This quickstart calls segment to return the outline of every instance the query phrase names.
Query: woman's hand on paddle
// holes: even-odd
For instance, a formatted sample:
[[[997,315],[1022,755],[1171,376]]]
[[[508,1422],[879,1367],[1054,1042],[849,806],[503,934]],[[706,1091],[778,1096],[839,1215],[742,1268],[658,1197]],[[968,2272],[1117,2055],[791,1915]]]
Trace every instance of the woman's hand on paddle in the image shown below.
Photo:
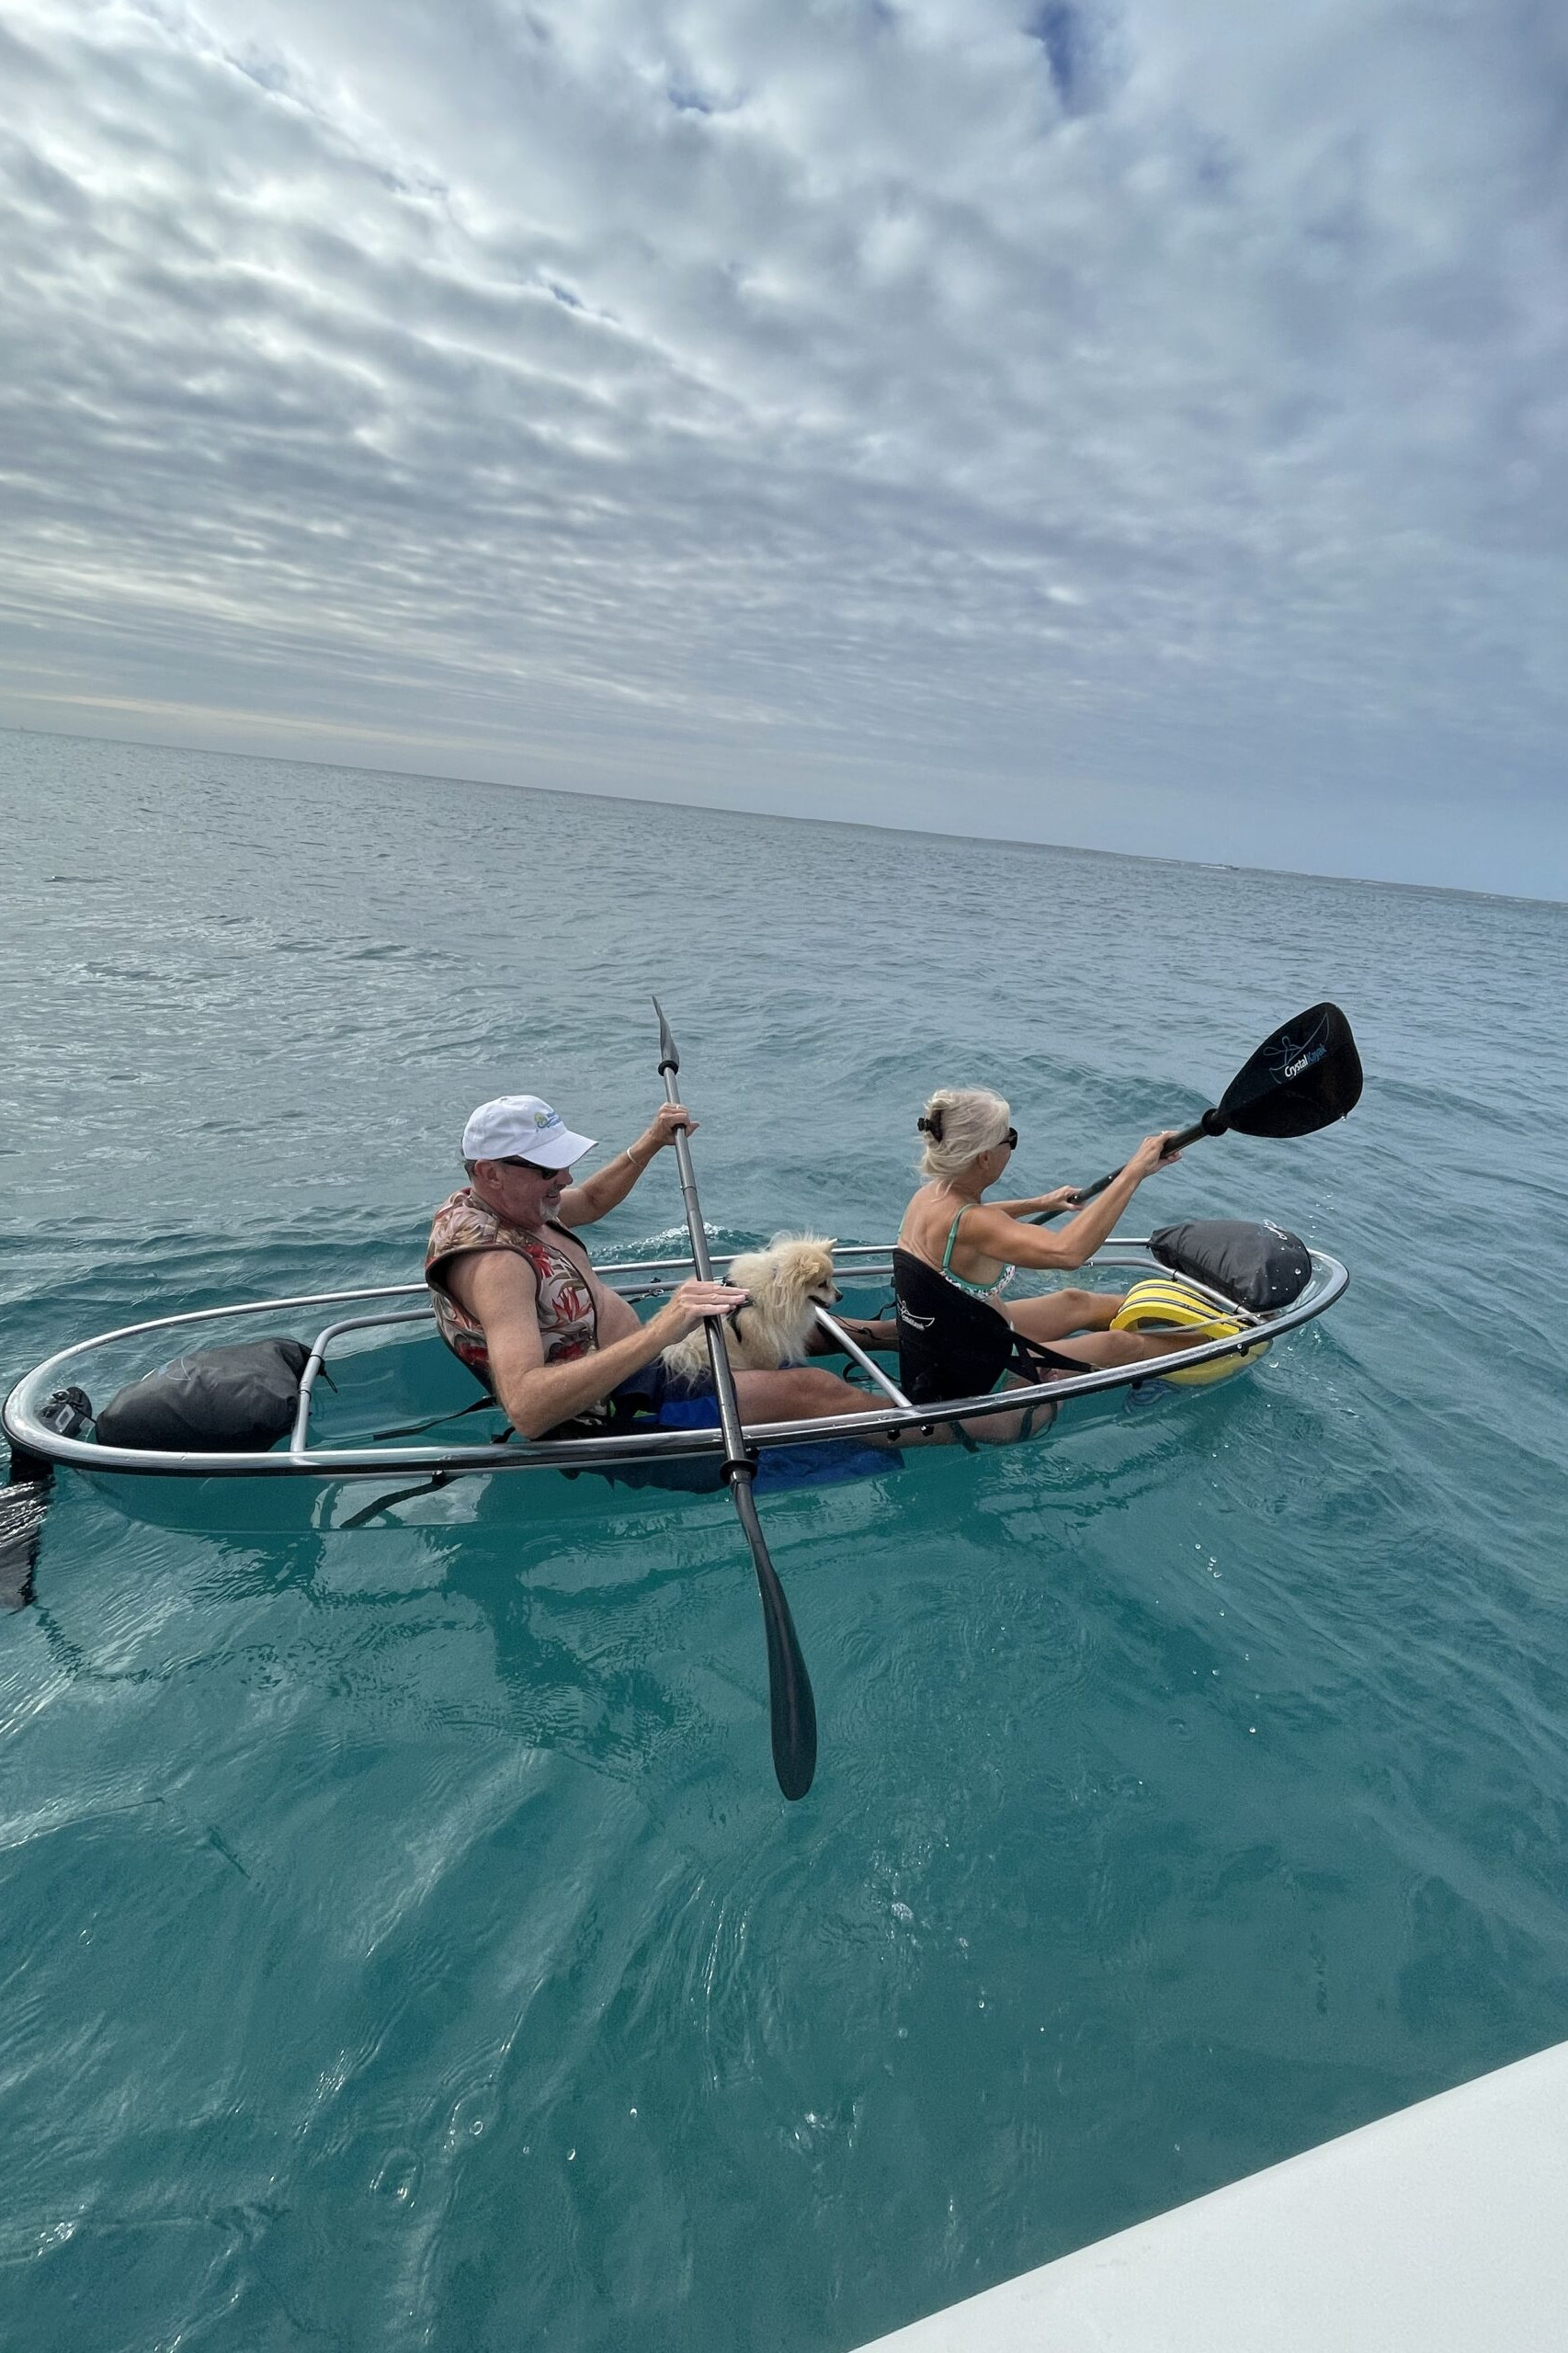
[[[1139,1184],[1162,1166],[1171,1165],[1181,1156],[1179,1153],[1167,1149],[1178,1131],[1169,1130],[1145,1138],[1127,1165],[1127,1171],[1132,1174]]]
[[[1077,1191],[1075,1187],[1069,1184],[1019,1204],[1018,1215],[1037,1215],[1056,1216],[1077,1205]]]
[[[674,1344],[698,1327],[709,1315],[723,1315],[749,1301],[750,1291],[729,1284],[689,1279],[680,1285],[664,1308],[650,1321],[649,1331],[659,1330],[661,1347]]]

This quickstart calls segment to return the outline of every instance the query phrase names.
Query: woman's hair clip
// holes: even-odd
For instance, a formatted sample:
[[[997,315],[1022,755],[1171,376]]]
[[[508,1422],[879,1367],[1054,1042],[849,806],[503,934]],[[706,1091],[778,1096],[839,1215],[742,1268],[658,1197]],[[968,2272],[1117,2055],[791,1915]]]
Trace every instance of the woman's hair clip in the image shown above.
[[[937,1143],[941,1143],[943,1131],[943,1114],[939,1108],[928,1117],[923,1115],[917,1120],[917,1131],[926,1133]]]

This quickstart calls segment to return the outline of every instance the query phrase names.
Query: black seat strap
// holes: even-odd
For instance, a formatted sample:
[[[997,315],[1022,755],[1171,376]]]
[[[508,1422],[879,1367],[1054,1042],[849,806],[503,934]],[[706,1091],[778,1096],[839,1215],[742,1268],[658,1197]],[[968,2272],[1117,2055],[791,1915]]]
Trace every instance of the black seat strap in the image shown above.
[[[474,1412],[487,1408],[500,1409],[494,1396],[487,1392],[463,1406],[414,1424],[372,1433],[372,1443],[418,1434]]]
[[[448,1483],[449,1474],[444,1471],[438,1471],[428,1479],[379,1498],[337,1524],[339,1529],[346,1530],[358,1528],[400,1503],[439,1489]]]

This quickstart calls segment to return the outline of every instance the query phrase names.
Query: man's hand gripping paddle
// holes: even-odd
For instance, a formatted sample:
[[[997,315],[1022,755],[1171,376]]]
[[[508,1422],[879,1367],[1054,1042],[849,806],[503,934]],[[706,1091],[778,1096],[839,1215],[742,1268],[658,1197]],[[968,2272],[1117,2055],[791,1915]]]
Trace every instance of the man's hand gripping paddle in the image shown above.
[[[813,1694],[785,1595],[768,1555],[753,1495],[755,1461],[745,1446],[732,1370],[723,1336],[722,1316],[704,1319],[724,1447],[723,1472],[753,1558],[765,1621],[768,1670],[773,1760],[779,1787],[787,1799],[801,1800],[811,1788],[816,1762],[816,1721]],[[678,1128],[674,1139],[695,1271],[699,1280],[713,1281],[687,1132]],[[660,1025],[660,1072],[669,1104],[679,1100],[674,1082],[680,1060],[668,1023],[655,996],[653,1001]]]
[[[1338,1006],[1326,1002],[1312,1006],[1262,1043],[1226,1089],[1219,1106],[1205,1110],[1199,1121],[1171,1138],[1171,1154],[1207,1137],[1230,1132],[1280,1139],[1309,1134],[1348,1114],[1359,1098],[1363,1084],[1362,1067],[1348,1021]],[[1105,1191],[1120,1171],[1114,1171],[1074,1195],[1068,1208],[1080,1207]],[[1030,1222],[1043,1224],[1064,1211],[1036,1215]]]

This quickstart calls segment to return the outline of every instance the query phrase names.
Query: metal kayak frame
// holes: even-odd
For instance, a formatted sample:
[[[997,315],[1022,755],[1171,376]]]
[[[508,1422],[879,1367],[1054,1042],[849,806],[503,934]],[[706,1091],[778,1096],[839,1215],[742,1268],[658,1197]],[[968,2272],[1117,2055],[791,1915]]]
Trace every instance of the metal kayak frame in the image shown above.
[[[60,1350],[22,1378],[0,1408],[0,1423],[12,1445],[57,1465],[103,1477],[323,1479],[383,1478],[390,1472],[461,1476],[649,1462],[722,1453],[723,1435],[717,1427],[592,1438],[468,1445],[319,1446],[311,1444],[310,1423],[316,1381],[333,1346],[348,1334],[435,1321],[428,1304],[335,1317],[317,1333],[302,1374],[298,1409],[288,1447],[251,1452],[169,1451],[122,1448],[61,1435],[40,1419],[40,1409],[57,1387],[84,1375],[95,1352],[149,1334],[179,1333],[246,1316],[363,1305],[425,1293],[424,1282],[299,1295],[190,1312],[119,1327]],[[1255,1314],[1187,1274],[1176,1278],[1244,1327],[1235,1337],[1204,1342],[1160,1359],[1157,1373],[1144,1361],[924,1407],[912,1404],[887,1372],[823,1309],[817,1318],[838,1349],[857,1362],[887,1400],[881,1411],[744,1426],[745,1443],[759,1450],[971,1424],[1033,1405],[1059,1407],[1076,1397],[1142,1386],[1170,1372],[1245,1353],[1261,1336],[1272,1341],[1314,1320],[1344,1295],[1350,1276],[1338,1259],[1312,1250],[1310,1280],[1296,1302],[1270,1317]],[[665,1295],[690,1276],[689,1258],[616,1262],[595,1267],[598,1278],[633,1303]],[[891,1283],[891,1245],[835,1246],[835,1269],[858,1286]],[[1152,1257],[1146,1238],[1112,1237],[1082,1269],[1114,1268],[1170,1277],[1172,1271]],[[729,1267],[733,1255],[715,1259],[715,1269]]]

